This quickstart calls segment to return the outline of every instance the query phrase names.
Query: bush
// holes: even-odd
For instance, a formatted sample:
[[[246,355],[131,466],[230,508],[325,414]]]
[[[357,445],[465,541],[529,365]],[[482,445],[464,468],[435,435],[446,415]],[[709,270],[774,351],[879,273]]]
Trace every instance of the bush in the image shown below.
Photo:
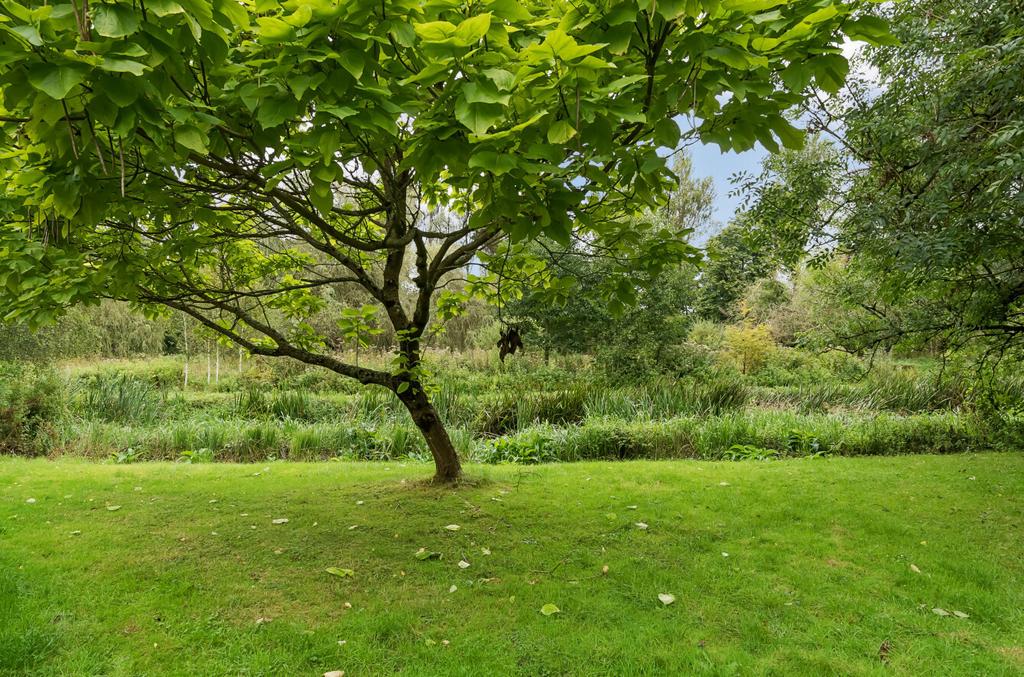
[[[52,432],[54,424],[66,413],[65,385],[52,369],[26,364],[0,363],[0,453],[31,455],[42,453],[43,445],[40,437]]]
[[[773,351],[776,347],[770,331],[767,326],[761,325],[743,324],[745,325],[726,327],[724,344],[726,354],[734,360],[743,374],[752,374],[760,370],[767,362]]]

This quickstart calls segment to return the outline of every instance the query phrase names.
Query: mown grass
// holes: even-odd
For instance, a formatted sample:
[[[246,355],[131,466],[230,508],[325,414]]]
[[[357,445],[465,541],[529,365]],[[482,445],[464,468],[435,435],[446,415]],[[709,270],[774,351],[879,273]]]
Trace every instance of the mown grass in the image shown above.
[[[1008,454],[810,459],[769,462],[644,462],[468,467],[471,481],[455,489],[426,486],[427,466],[411,463],[235,464],[91,464],[78,461],[2,460],[0,468],[0,675],[316,675],[342,669],[350,676],[388,674],[432,675],[933,674],[1009,675],[1024,672],[1024,505],[1024,456]],[[442,554],[440,560],[416,560],[419,547]],[[353,570],[352,577],[331,576],[327,567]],[[551,617],[539,613],[550,602],[562,610]],[[675,603],[662,606],[658,593],[673,593]]]

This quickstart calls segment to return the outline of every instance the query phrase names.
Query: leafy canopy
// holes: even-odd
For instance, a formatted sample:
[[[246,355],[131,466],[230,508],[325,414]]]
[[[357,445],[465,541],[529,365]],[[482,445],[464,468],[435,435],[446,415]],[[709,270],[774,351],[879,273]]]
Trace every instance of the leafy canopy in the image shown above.
[[[7,319],[49,320],[61,307],[106,296],[217,314],[223,332],[256,352],[290,346],[306,355],[318,349],[318,338],[304,319],[320,307],[317,286],[345,281],[364,285],[400,331],[421,332],[428,313],[420,306],[446,274],[505,237],[522,242],[542,235],[567,245],[575,235],[629,244],[637,213],[658,201],[672,178],[657,150],[680,142],[679,114],[695,116],[699,137],[731,149],[800,145],[800,133],[783,117],[811,85],[834,92],[847,72],[840,35],[883,40],[884,27],[849,4],[827,0],[697,0],[552,2],[365,0],[156,0],[94,4],[6,1],[0,14],[0,201],[0,294]],[[415,244],[420,292],[415,309],[402,308],[394,289],[405,251]],[[460,225],[438,232],[423,224],[430,210],[463,215]],[[268,309],[286,321],[260,319]]]

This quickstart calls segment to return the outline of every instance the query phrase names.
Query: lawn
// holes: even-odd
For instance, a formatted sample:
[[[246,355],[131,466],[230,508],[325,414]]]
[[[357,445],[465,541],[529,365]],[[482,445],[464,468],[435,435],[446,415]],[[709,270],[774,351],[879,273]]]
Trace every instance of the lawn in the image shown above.
[[[676,461],[468,467],[471,482],[453,490],[421,484],[430,469],[417,463],[113,464],[7,459],[0,462],[0,675],[317,675],[343,669],[347,675],[762,674],[1021,674],[1024,668],[1024,455],[1005,453],[941,456],[822,458],[767,462]],[[561,610],[549,616],[540,611],[550,603]],[[441,558],[418,559],[420,548]]]

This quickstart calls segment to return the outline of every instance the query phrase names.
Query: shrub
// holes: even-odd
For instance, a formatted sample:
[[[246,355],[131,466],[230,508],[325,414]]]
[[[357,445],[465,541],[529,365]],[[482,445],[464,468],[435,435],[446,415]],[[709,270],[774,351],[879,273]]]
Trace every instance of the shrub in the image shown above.
[[[65,414],[66,406],[65,387],[60,378],[50,369],[29,364],[10,364],[0,362],[0,452],[30,455],[40,454],[41,446],[40,436],[45,434]]]
[[[760,325],[744,324],[746,325],[726,327],[725,332],[724,344],[726,354],[737,363],[741,373],[746,374],[754,373],[762,368],[775,348],[775,343],[767,326]]]

